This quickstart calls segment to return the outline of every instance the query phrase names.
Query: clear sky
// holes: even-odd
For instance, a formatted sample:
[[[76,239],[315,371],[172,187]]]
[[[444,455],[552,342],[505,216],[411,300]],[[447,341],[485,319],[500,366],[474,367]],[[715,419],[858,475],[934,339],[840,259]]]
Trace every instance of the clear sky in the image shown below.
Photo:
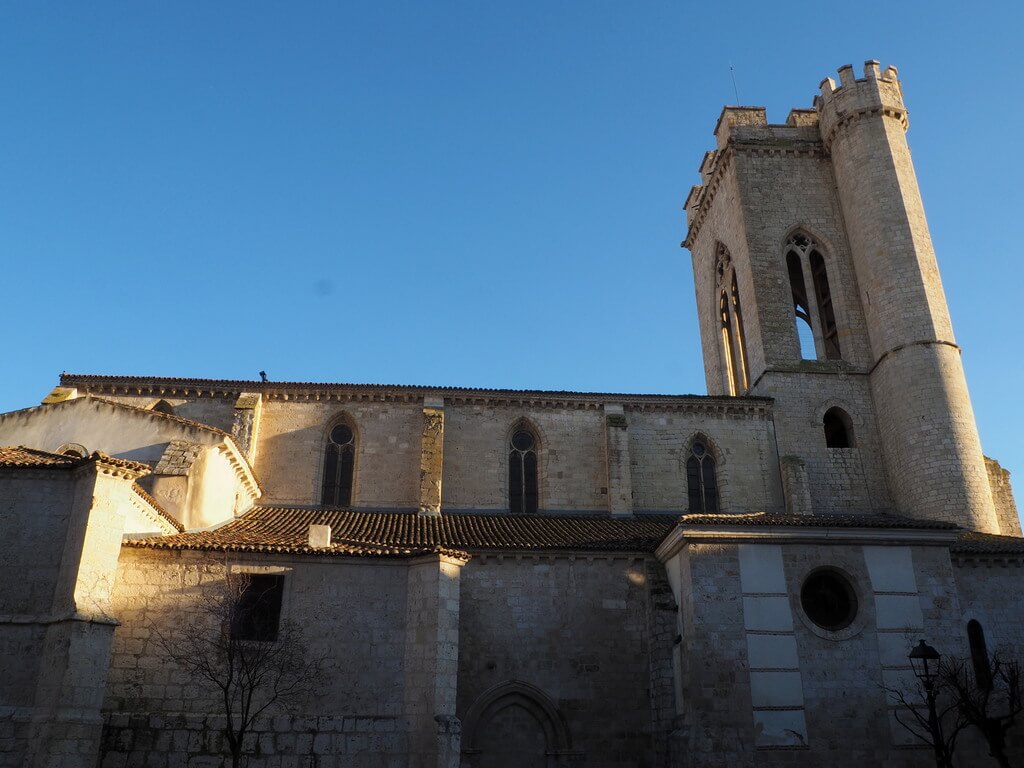
[[[734,66],[740,103],[764,105],[779,123],[791,107],[809,107],[820,80],[841,65],[876,58],[899,67],[910,111],[909,137],[986,450],[1012,470],[1023,494],[1022,416],[1013,404],[1022,379],[1020,238],[1022,158],[1019,41],[1024,15],[1018,3],[570,2],[6,3],[0,9],[0,258],[5,315],[0,411],[38,404],[64,371],[87,373],[254,379],[262,368],[272,379],[672,393],[705,393],[682,207],[722,105],[736,102],[729,69]]]

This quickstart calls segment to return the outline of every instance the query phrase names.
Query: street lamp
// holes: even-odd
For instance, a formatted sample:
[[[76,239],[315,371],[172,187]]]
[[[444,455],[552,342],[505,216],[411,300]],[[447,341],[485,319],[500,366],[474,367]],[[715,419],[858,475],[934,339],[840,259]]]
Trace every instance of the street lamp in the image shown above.
[[[948,768],[950,763],[946,755],[945,744],[936,708],[936,699],[934,687],[939,672],[941,655],[936,649],[921,639],[918,645],[911,650],[908,656],[915,675],[920,681],[926,693],[929,728],[932,738],[937,768]]]

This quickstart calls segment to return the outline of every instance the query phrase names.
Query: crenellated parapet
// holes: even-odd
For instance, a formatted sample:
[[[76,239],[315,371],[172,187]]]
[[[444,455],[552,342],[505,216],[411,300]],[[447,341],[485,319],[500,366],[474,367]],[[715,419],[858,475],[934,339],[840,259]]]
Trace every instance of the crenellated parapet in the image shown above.
[[[724,107],[714,129],[716,148],[706,153],[699,167],[701,183],[691,188],[684,205],[689,229],[683,247],[691,248],[719,186],[720,178],[729,169],[734,153],[760,155],[828,155],[833,139],[842,128],[863,117],[883,115],[898,120],[905,130],[909,124],[896,68],[891,66],[882,71],[877,60],[869,60],[864,63],[864,78],[856,79],[851,64],[838,68],[839,84],[832,78],[824,79],[811,109],[791,109],[784,124],[769,123],[765,107],[729,106]]]
[[[840,80],[839,85],[830,77],[823,80],[820,85],[820,95],[815,98],[815,108],[819,115],[821,136],[826,147],[830,147],[836,133],[851,122],[870,116],[886,116],[898,120],[906,131],[908,124],[907,113],[896,67],[890,66],[882,72],[878,60],[865,61],[863,72],[865,77],[856,80],[852,65],[846,65],[838,69]]]

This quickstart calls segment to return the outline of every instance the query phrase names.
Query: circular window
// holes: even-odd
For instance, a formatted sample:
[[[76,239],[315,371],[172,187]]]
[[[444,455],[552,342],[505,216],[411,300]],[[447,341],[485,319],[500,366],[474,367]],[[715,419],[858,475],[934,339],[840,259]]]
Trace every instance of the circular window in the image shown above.
[[[525,431],[518,431],[512,436],[511,443],[514,449],[521,451],[528,451],[533,448],[534,441],[532,435]]]
[[[344,424],[342,424],[335,427],[331,433],[330,438],[333,443],[339,445],[345,445],[351,443],[353,439],[353,433],[351,428]]]
[[[804,582],[800,595],[801,605],[808,618],[820,627],[829,631],[838,631],[850,626],[857,614],[857,600],[854,590],[846,578],[832,569],[821,569],[811,573]]]
[[[705,445],[701,442],[694,442],[692,446],[692,452],[695,456],[700,457],[704,455],[706,451]]]

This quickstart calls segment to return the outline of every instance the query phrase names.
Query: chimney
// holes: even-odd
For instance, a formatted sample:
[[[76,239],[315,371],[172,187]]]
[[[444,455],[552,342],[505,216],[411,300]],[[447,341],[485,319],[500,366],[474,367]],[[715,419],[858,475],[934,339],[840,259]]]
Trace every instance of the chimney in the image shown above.
[[[308,543],[309,547],[318,549],[323,548],[329,548],[331,545],[331,526],[324,524],[310,524],[308,534]]]

